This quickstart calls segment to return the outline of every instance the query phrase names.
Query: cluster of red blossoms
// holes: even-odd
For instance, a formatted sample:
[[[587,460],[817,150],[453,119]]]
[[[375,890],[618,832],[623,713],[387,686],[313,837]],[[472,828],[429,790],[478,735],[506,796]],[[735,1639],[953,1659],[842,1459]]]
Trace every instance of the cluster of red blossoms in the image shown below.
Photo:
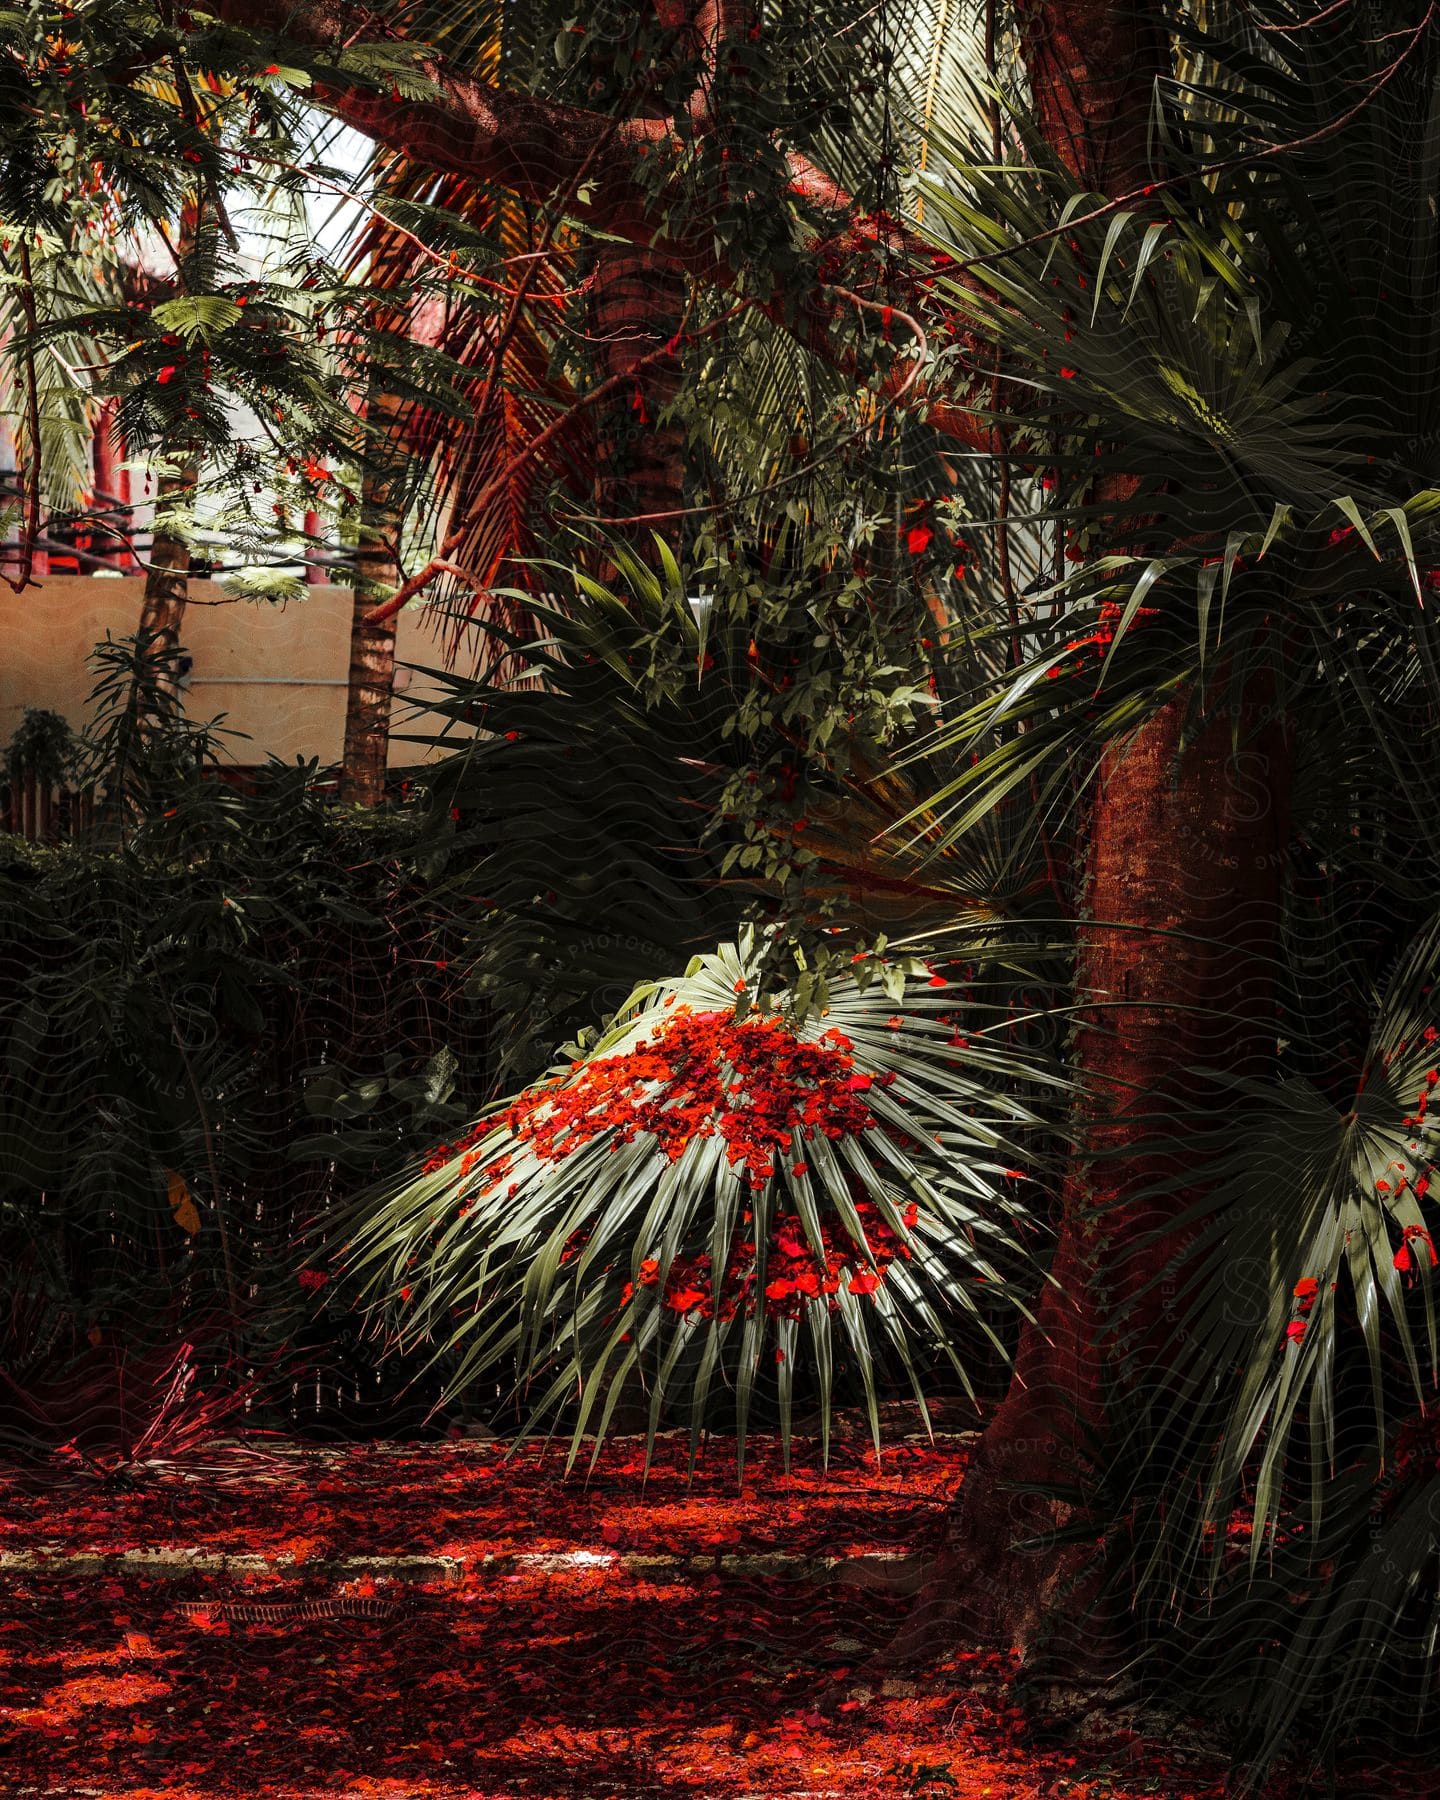
[[[795,1139],[834,1141],[866,1131],[877,1124],[866,1097],[872,1087],[893,1084],[895,1074],[874,1075],[856,1070],[852,1041],[834,1028],[809,1042],[798,1041],[779,1019],[677,1007],[629,1051],[574,1066],[572,1072],[520,1095],[501,1115],[483,1121],[458,1140],[435,1147],[423,1167],[435,1173],[459,1156],[462,1178],[485,1158],[480,1142],[499,1128],[541,1160],[557,1163],[604,1134],[616,1148],[643,1133],[653,1138],[673,1162],[697,1139],[721,1138],[728,1162],[760,1189],[795,1152]],[[733,1237],[718,1279],[709,1253],[676,1257],[664,1275],[663,1304],[677,1313],[724,1320],[762,1308],[768,1316],[798,1319],[809,1301],[825,1296],[834,1311],[839,1293],[874,1294],[895,1257],[910,1258],[912,1251],[869,1199],[854,1198],[865,1247],[835,1223],[822,1223],[818,1255],[795,1214],[776,1217],[766,1242],[764,1293],[759,1291],[758,1250],[750,1210]],[[510,1197],[518,1191],[512,1151],[488,1160],[480,1192],[490,1195],[508,1180]],[[621,1304],[628,1303],[638,1286],[660,1286],[660,1264],[653,1257],[640,1265],[635,1283],[625,1283]],[[587,1226],[572,1234],[561,1255],[564,1263],[578,1257],[590,1234]],[[912,1202],[901,1215],[907,1231],[918,1223],[918,1207]],[[808,1174],[808,1163],[794,1160],[789,1171],[797,1178]]]
[[[1319,1292],[1319,1283],[1314,1277],[1305,1277],[1298,1281],[1293,1291],[1294,1308],[1301,1316],[1291,1320],[1287,1326],[1287,1338],[1297,1343],[1302,1340],[1306,1332],[1308,1321],[1305,1316],[1312,1310]]]
[[[1076,655],[1074,664],[1058,664],[1048,671],[1048,678],[1054,680],[1067,673],[1081,673],[1088,667],[1100,665],[1114,640],[1116,628],[1124,612],[1123,606],[1117,602],[1106,601],[1100,605],[1098,629],[1090,634],[1072,641],[1065,646],[1066,653]],[[1157,608],[1139,607],[1135,615],[1136,621],[1152,618],[1158,615]]]
[[[846,1234],[839,1243],[827,1222],[820,1225],[823,1259],[816,1256],[796,1215],[780,1215],[774,1222],[767,1250],[763,1309],[768,1316],[798,1319],[811,1299],[827,1295],[829,1310],[837,1310],[840,1287],[856,1295],[874,1294],[884,1279],[886,1267],[898,1256],[909,1260],[912,1250],[885,1222],[872,1202],[861,1200],[855,1204],[874,1266],[862,1260],[858,1246]],[[706,1253],[673,1260],[664,1284],[664,1305],[678,1313],[728,1320],[739,1314],[749,1316],[757,1307],[757,1244],[738,1233],[732,1240],[717,1291],[711,1257]],[[660,1281],[659,1261],[650,1258],[639,1266],[638,1284],[655,1287]],[[901,1215],[908,1230],[918,1222],[918,1206],[912,1202]],[[632,1299],[636,1284],[627,1282],[620,1297],[622,1306]],[[747,1210],[743,1221],[750,1225],[753,1216]]]
[[[789,1153],[795,1135],[833,1140],[863,1132],[875,1123],[864,1093],[873,1086],[893,1082],[894,1074],[877,1077],[855,1071],[852,1041],[833,1029],[814,1042],[799,1042],[778,1019],[751,1016],[740,1022],[729,1012],[698,1012],[679,1006],[650,1036],[640,1039],[630,1051],[583,1064],[575,1075],[523,1093],[498,1121],[543,1161],[559,1161],[601,1134],[612,1134],[616,1148],[643,1133],[653,1137],[673,1162],[697,1139],[722,1137],[731,1166],[743,1165],[753,1187],[775,1175],[778,1159]]]

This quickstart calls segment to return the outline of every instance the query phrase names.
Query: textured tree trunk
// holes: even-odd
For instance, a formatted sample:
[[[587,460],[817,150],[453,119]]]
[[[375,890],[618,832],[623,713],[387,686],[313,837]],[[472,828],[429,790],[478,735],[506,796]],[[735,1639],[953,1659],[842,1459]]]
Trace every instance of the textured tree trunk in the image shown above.
[[[1020,1555],[1007,1546],[1065,1523],[1063,1504],[1014,1490],[1014,1484],[1082,1480],[1094,1473],[1089,1451],[1106,1440],[1105,1385],[1160,1376],[1172,1365],[1178,1334],[1160,1286],[1131,1309],[1123,1345],[1116,1322],[1177,1247],[1172,1240],[1135,1248],[1186,1203],[1183,1190],[1160,1203],[1138,1199],[1139,1189],[1183,1174],[1185,1132],[1204,1120],[1205,1100],[1186,1089],[1186,1071],[1196,1066],[1255,1072],[1274,1050],[1272,978],[1280,908],[1290,763],[1285,731],[1256,704],[1240,722],[1240,751],[1232,752],[1232,717],[1219,715],[1182,751],[1183,700],[1176,700],[1103,761],[1093,806],[1076,974],[1077,1001],[1090,1003],[1078,1020],[1072,1066],[1084,1089],[1075,1120],[1077,1147],[1064,1185],[1061,1239],[1035,1327],[1023,1331],[1011,1388],[975,1448],[945,1547],[893,1651],[897,1661],[923,1656],[957,1638],[1016,1651],[1033,1661],[1042,1686],[1084,1692],[1118,1674],[1128,1655],[1127,1616],[1119,1594],[1102,1595],[1106,1571],[1087,1545]],[[1137,1151],[1143,1139],[1163,1132],[1177,1147],[1164,1163]]]
[[[150,655],[158,661],[157,685],[173,698],[179,670],[169,654],[178,649],[188,593],[190,548],[159,523],[167,509],[193,498],[199,479],[199,459],[192,454],[175,475],[162,476],[157,484],[156,515],[138,629],[140,635],[153,634]],[[177,234],[177,275],[174,292],[185,292],[184,264],[194,250],[200,226],[198,203],[192,196],[182,205]]]
[[[1114,1691],[1132,1649],[1126,1601],[1090,1544],[1020,1553],[1009,1546],[1065,1524],[1066,1504],[1020,1490],[1025,1484],[1085,1484],[1108,1458],[1107,1389],[1172,1367],[1177,1336],[1159,1288],[1127,1306],[1176,1250],[1173,1240],[1135,1247],[1186,1204],[1183,1190],[1160,1204],[1139,1199],[1140,1190],[1181,1170],[1159,1166],[1139,1148],[1162,1131],[1183,1150],[1186,1129],[1204,1119],[1204,1100],[1184,1090],[1186,1068],[1258,1068],[1273,1049],[1273,977],[1291,772],[1286,736],[1259,696],[1246,696],[1240,721],[1218,715],[1186,746],[1183,696],[1103,757],[1090,814],[1075,979],[1078,1016],[1071,1067],[1081,1089],[1052,1279],[1020,1341],[1010,1390],[974,1450],[945,1545],[888,1657],[897,1662],[927,1657],[958,1640],[1019,1652],[1048,1711]],[[1148,122],[1155,81],[1166,69],[1166,39],[1146,0],[1020,0],[1020,31],[1038,117],[1053,152],[1090,187],[1110,195],[1134,192],[1146,183]]]
[[[397,587],[402,577],[390,545],[396,541],[402,522],[398,498],[401,479],[398,411],[393,400],[374,382],[369,402],[372,422],[377,414],[390,425],[377,449],[383,465],[366,473],[364,478],[352,621],[340,799],[370,809],[381,804],[384,794],[395,671],[395,619],[368,623],[364,614]]]
[[[1020,39],[1038,122],[1053,154],[1091,189],[1112,196],[1137,192],[1149,179],[1149,126],[1156,79],[1169,73],[1169,47],[1160,9],[1150,0],[1016,0]]]
[[[363,615],[381,596],[357,582],[351,631],[346,714],[340,796],[344,802],[371,808],[381,805],[384,792],[395,669],[395,628],[393,620],[377,624],[365,622]]]
[[[673,515],[683,506],[684,432],[679,423],[659,423],[662,409],[674,399],[681,380],[679,354],[660,355],[637,369],[643,360],[666,347],[681,329],[686,283],[680,267],[651,251],[627,245],[602,245],[597,252],[589,322],[593,378],[597,384],[615,376],[634,377],[598,417],[594,495],[597,513],[616,524],[608,528],[635,547],[643,560],[653,560],[653,532],[677,550],[681,539],[681,520]]]
[[[182,540],[157,527],[153,534],[145,581],[139,628],[140,634],[155,633],[154,649],[162,652],[177,649],[187,601],[190,549]],[[156,516],[194,492],[199,472],[192,462],[177,475],[163,477],[157,485]],[[171,679],[172,665],[162,672],[162,679]]]

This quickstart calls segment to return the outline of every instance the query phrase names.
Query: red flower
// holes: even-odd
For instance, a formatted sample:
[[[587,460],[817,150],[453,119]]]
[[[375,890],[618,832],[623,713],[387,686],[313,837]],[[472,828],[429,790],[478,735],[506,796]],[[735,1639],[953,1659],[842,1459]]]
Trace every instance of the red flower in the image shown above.
[[[159,370],[157,377],[157,385],[168,385],[174,378],[178,371],[176,365],[166,365]]]
[[[304,1269],[299,1272],[297,1279],[301,1288],[308,1292],[316,1292],[327,1284],[329,1277],[321,1271],[313,1269]]]
[[[932,541],[933,533],[929,527],[918,525],[910,528],[907,534],[906,542],[909,553],[913,555],[921,555]]]
[[[1429,1257],[1430,1266],[1434,1267],[1437,1262],[1437,1252],[1430,1232],[1420,1225],[1409,1225],[1404,1228],[1401,1245],[1394,1256],[1394,1266],[1403,1272],[1411,1268],[1412,1262],[1408,1246],[1412,1240],[1419,1240],[1425,1244]],[[1420,1186],[1417,1182],[1417,1193]]]
[[[1294,1295],[1297,1299],[1312,1298],[1318,1293],[1320,1283],[1314,1278],[1306,1277],[1297,1281],[1294,1290]]]
[[[852,1277],[848,1285],[851,1293],[864,1295],[872,1293],[879,1287],[881,1278],[878,1273],[867,1270],[863,1270]]]
[[[1303,1339],[1307,1329],[1307,1323],[1303,1320],[1293,1320],[1287,1325],[1286,1332],[1287,1338],[1297,1343]]]

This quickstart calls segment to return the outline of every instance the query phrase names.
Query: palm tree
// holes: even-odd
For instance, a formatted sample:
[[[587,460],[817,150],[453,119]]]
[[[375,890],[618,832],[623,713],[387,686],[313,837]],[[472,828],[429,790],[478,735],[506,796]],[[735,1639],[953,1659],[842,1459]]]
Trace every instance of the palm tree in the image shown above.
[[[1000,253],[974,310],[1041,401],[1025,424],[1056,498],[1036,496],[1081,560],[1057,588],[1038,654],[956,717],[949,742],[980,753],[939,795],[957,840],[1028,778],[1084,832],[1072,1071],[1084,1085],[1053,1276],[1017,1358],[1017,1380],[973,1458],[949,1544],[907,1636],[920,1649],[948,1628],[1045,1649],[1045,1679],[1083,1685],[1133,1656],[1132,1610],[1184,1625],[1195,1661],[1269,1604],[1267,1676],[1252,1707],[1261,1754],[1332,1685],[1320,1741],[1330,1744],[1383,1684],[1429,1682],[1435,1618],[1413,1487],[1383,1501],[1384,1534],[1407,1547],[1357,1643],[1344,1637],[1362,1583],[1376,1578],[1354,1539],[1356,1493],[1381,1506],[1398,1410],[1424,1406],[1432,1387],[1408,1347],[1430,1318],[1424,1107],[1432,1026],[1419,999],[1435,967],[1421,870],[1430,851],[1430,778],[1414,748],[1433,728],[1432,519],[1436,344],[1411,316],[1433,280],[1437,242],[1425,161],[1438,66],[1427,14],[1395,8],[1379,40],[1346,23],[1341,44],[1280,8],[1264,19],[1208,9],[1205,30],[1183,22],[1153,101],[1150,167],[1078,165],[1067,148],[1066,110],[1036,109],[1052,168],[987,171],[983,145],[956,146],[966,199],[932,186],[927,218],[960,261]],[[1254,1509],[1255,1545],[1310,1544],[1285,1564],[1290,1590],[1221,1567],[1220,1549],[1236,1503]],[[995,1557],[1018,1532],[1049,1555]],[[1344,106],[1333,82],[1337,53],[1356,82]],[[1363,905],[1339,898],[1363,870],[1373,886]],[[1386,997],[1373,989],[1413,933]],[[1139,141],[1117,111],[1113,142]],[[1236,1289],[1248,1260],[1259,1294]],[[1360,234],[1385,221],[1378,253]]]

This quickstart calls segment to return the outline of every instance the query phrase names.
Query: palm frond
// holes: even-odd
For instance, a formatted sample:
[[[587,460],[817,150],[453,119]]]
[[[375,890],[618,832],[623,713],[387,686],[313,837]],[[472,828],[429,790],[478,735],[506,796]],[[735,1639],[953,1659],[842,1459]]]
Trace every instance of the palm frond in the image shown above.
[[[642,984],[601,1039],[495,1115],[359,1221],[345,1253],[348,1276],[389,1313],[400,1343],[433,1343],[453,1392],[493,1368],[514,1369],[534,1425],[574,1400],[570,1462],[591,1433],[596,1458],[622,1382],[633,1374],[650,1396],[649,1451],[664,1407],[689,1400],[693,1458],[716,1377],[730,1387],[742,1459],[747,1418],[770,1353],[781,1371],[774,1401],[788,1447],[795,1365],[802,1360],[818,1391],[826,1443],[837,1359],[859,1375],[878,1448],[874,1367],[888,1349],[920,1393],[913,1349],[933,1341],[968,1388],[968,1368],[953,1344],[957,1324],[999,1348],[990,1302],[1024,1303],[1013,1279],[1029,1257],[1026,1210],[1007,1186],[1020,1138],[1040,1121],[1006,1091],[1010,1079],[1045,1080],[956,998],[921,989],[898,1015],[883,988],[838,983],[827,1016],[793,1028],[768,1002],[740,1017],[735,996],[751,997],[757,964],[744,946],[728,945],[694,960],[682,979]]]

